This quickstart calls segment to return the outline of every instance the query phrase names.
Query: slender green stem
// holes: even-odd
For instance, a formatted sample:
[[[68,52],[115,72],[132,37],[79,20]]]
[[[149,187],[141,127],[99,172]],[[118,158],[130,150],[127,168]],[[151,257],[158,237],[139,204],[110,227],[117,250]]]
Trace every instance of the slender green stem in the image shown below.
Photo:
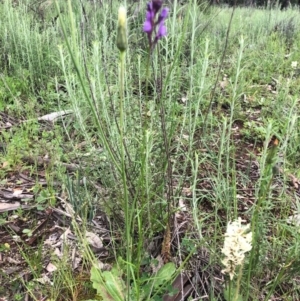
[[[148,149],[148,145],[150,134],[148,127],[149,122],[148,124],[147,119],[144,123],[142,120],[143,128],[143,142],[144,140],[143,147],[143,152],[145,155],[143,164],[144,164],[143,168],[144,172],[145,180],[144,178],[146,184],[147,182],[147,178],[148,170],[147,172],[148,157],[149,153],[147,147]],[[149,101],[148,89],[150,74],[150,70],[151,50],[151,46],[149,46],[149,47],[146,65],[146,90],[145,101]],[[147,203],[148,205],[148,224],[150,228],[151,226],[150,205],[148,195],[148,183],[146,186],[146,190],[145,195],[143,192],[142,195],[144,199],[144,200],[143,204]],[[142,119],[143,121],[143,115],[142,117],[141,121]],[[144,170],[145,167],[146,170]]]
[[[125,56],[126,52],[121,50],[120,55],[119,82],[120,82],[119,88],[120,92],[120,123],[119,121],[120,129],[120,143],[121,165],[121,172],[123,185],[124,201],[125,224],[126,246],[126,251],[127,273],[127,300],[129,300],[130,294],[130,289],[129,291],[130,283],[130,275],[131,273],[129,264],[131,261],[132,248],[131,239],[131,222],[129,216],[129,210],[128,195],[127,184],[126,169],[124,139],[124,130],[125,126],[124,121],[124,89],[125,67]]]
[[[243,267],[243,262],[240,267],[238,276],[237,281],[237,283],[235,291],[234,301],[237,301],[239,297],[240,288],[242,275]]]
[[[146,68],[146,83],[145,100],[148,101],[148,89],[150,74],[150,68],[151,52],[151,46],[149,46],[149,48],[147,60],[146,65],[147,63]]]

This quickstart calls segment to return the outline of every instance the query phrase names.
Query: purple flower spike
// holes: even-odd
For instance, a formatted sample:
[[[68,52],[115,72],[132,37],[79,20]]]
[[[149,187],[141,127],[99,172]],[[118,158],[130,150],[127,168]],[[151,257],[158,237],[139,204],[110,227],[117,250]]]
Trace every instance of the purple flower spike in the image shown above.
[[[157,17],[158,13],[162,7],[163,1],[164,0],[153,0],[147,4],[146,20],[145,21],[143,27],[143,31],[147,33],[149,42],[150,49],[152,50],[155,46],[158,41],[158,40],[167,35],[167,30],[164,22],[168,15],[169,11],[168,7],[163,8],[159,16]],[[152,38],[153,34],[154,33],[155,33],[155,37],[154,39]]]

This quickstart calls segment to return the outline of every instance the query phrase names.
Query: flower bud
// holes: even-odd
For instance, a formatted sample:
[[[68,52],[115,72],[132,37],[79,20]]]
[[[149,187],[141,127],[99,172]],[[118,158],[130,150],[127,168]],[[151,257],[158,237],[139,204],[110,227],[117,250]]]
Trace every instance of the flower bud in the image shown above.
[[[127,49],[127,38],[126,19],[126,11],[125,7],[121,6],[120,7],[118,13],[118,18],[117,37],[117,46],[120,51],[123,52]]]

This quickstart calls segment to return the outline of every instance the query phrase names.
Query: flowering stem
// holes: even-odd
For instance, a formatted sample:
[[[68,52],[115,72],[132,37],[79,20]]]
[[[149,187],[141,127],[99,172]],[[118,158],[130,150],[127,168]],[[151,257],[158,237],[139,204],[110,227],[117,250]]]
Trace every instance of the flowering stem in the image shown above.
[[[120,75],[119,73],[120,79],[119,77],[120,81],[120,118],[122,113],[123,116],[123,109],[124,91],[124,81],[125,63],[125,51],[121,52],[120,53]],[[121,132],[123,128],[121,126]],[[120,121],[123,122],[122,118]]]
[[[131,224],[129,218],[129,214],[128,193],[127,189],[126,166],[125,162],[124,131],[124,88],[125,66],[125,57],[126,51],[120,51],[120,68],[119,75],[120,87],[119,85],[120,93],[120,123],[119,121],[120,127],[120,141],[121,163],[121,172],[123,185],[124,199],[125,226],[126,244],[127,245],[126,258],[127,263],[130,263],[131,261],[131,248],[132,244],[131,243],[130,226]],[[130,268],[129,264],[127,264],[127,288],[130,284]]]
[[[227,299],[231,300],[231,296],[232,286],[232,281],[230,278],[229,283],[228,294],[229,298]]]
[[[240,287],[242,275],[243,267],[243,261],[242,264],[241,263],[238,276],[237,281],[237,283],[235,291],[235,295],[233,300],[236,301],[238,300],[239,296]]]
[[[150,74],[150,68],[151,52],[151,46],[149,46],[148,56],[147,60],[146,71],[146,83],[145,100],[148,101],[148,89]]]

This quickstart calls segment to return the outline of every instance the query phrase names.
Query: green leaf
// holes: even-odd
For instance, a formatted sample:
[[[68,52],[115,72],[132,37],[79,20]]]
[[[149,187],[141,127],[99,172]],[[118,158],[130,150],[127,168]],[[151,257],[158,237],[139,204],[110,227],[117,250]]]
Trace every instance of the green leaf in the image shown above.
[[[97,294],[102,297],[104,301],[111,300],[113,301],[114,299],[108,292],[105,286],[103,276],[102,278],[101,273],[98,268],[92,267],[91,272],[91,279],[93,286],[93,288],[97,290]]]
[[[170,262],[161,267],[160,269],[157,273],[153,280],[153,286],[154,288],[158,288],[159,286],[172,279],[172,277],[176,270],[175,264],[171,262]]]
[[[119,274],[118,270],[114,268],[110,271],[106,271],[102,273],[101,273],[99,269],[92,267],[91,272],[91,280],[93,284],[93,288],[97,289],[97,294],[101,296],[102,297],[104,301],[108,301],[112,300],[117,301],[122,301],[125,299],[124,294],[124,288],[125,286],[123,281],[119,275]]]
[[[111,271],[107,271],[103,272],[103,278],[104,276],[106,286],[109,292],[114,298],[114,300],[118,300],[122,301],[125,300],[124,291],[125,285],[120,275],[119,276],[119,271],[115,268],[114,267]]]

